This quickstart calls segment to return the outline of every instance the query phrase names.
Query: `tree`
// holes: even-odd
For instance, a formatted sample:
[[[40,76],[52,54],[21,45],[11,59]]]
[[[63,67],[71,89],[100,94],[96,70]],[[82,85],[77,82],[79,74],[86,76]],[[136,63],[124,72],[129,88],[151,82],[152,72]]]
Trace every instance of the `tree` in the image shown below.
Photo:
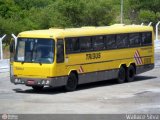
[[[130,16],[131,19],[136,22],[147,22],[145,23],[153,22],[154,24],[158,21],[160,20],[160,0],[129,0],[129,1],[131,8],[129,12]]]

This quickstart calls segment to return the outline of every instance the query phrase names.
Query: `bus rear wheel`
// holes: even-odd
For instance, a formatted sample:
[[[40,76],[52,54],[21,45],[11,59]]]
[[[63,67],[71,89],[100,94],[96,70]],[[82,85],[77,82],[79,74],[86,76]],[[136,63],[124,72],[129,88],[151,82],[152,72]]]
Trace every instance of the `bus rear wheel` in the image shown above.
[[[36,91],[41,91],[42,90],[44,86],[32,86],[33,90]]]
[[[73,73],[71,73],[68,77],[67,83],[65,87],[65,90],[69,92],[69,91],[73,91],[77,88],[78,82],[78,80],[75,74]]]
[[[120,84],[125,82],[126,76],[126,72],[125,68],[121,66],[119,70],[118,75],[117,82]]]
[[[127,82],[131,82],[134,81],[135,77],[135,73],[136,73],[135,69],[133,65],[130,65],[127,70],[127,76],[126,74]]]

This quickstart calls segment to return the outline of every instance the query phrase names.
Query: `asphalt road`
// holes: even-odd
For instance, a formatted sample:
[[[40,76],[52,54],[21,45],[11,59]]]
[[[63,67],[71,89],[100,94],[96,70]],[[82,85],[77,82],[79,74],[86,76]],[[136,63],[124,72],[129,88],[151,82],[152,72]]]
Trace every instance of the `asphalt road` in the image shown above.
[[[31,88],[21,85],[15,85],[10,83],[9,78],[9,73],[0,73],[0,113],[14,114],[18,114],[41,113],[47,114],[60,113],[74,114],[75,113],[90,114],[88,113],[95,114],[122,114],[120,113],[129,114],[136,113],[141,114],[139,113],[160,114],[160,53],[156,53],[156,66],[153,70],[137,76],[135,82],[121,84],[117,84],[113,81],[106,81],[88,84],[83,85],[79,86],[77,90],[73,92],[66,92],[61,88],[46,88],[42,91],[38,93],[34,92]]]

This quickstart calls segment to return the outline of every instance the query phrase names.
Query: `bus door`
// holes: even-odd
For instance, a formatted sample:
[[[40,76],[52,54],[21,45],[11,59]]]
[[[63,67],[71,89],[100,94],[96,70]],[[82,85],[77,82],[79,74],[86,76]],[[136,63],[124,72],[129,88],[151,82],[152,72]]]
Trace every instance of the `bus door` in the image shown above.
[[[64,52],[64,40],[62,39],[58,40],[57,41],[57,52],[56,56],[57,68],[57,73],[63,75],[60,73],[64,73],[64,71],[63,71],[65,68],[65,64],[64,63],[65,59]]]

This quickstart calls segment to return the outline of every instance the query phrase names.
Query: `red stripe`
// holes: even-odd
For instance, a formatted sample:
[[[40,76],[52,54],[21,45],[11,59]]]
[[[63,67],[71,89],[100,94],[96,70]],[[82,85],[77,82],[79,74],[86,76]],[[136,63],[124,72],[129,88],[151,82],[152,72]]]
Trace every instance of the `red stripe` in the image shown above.
[[[143,64],[143,62],[137,49],[136,51],[134,57],[136,61],[136,64]]]
[[[84,71],[82,67],[81,65],[78,71],[80,72],[78,73],[83,73]]]
[[[138,62],[138,64],[141,64],[140,59],[140,57],[137,50],[136,53],[136,57],[138,58],[136,58]]]
[[[135,59],[137,66],[139,64],[136,58]]]
[[[83,72],[81,68],[80,67],[81,74]]]
[[[140,61],[140,64],[143,64],[142,60],[140,56],[140,53],[137,51]]]
[[[81,65],[80,67],[81,71],[84,72],[83,68],[82,67]]]
[[[139,57],[137,53],[137,52],[136,50],[135,55],[136,64],[140,64],[138,57]]]

